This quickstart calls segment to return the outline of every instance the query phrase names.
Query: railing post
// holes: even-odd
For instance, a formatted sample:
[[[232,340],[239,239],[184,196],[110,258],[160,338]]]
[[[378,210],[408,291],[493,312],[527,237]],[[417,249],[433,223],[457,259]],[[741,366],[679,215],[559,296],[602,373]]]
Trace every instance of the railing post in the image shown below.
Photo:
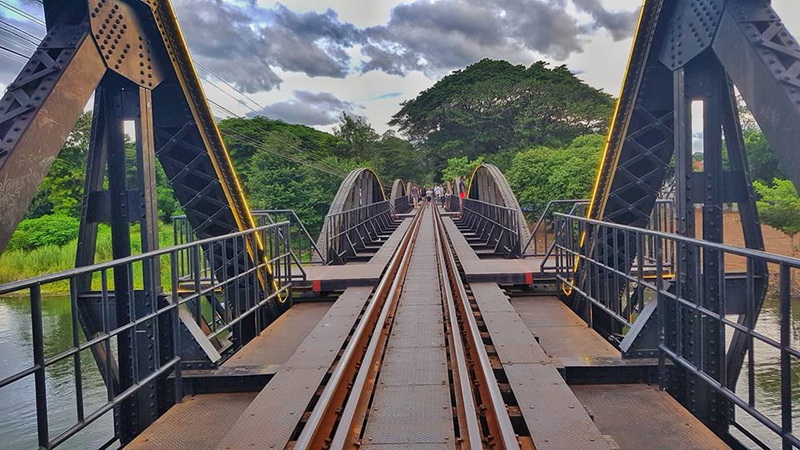
[[[41,292],[41,288],[38,284],[30,287],[30,298],[32,329],[33,362],[36,369],[34,377],[35,390],[38,443],[40,448],[50,448],[49,437],[48,412],[47,404],[46,377],[42,315]]]
[[[792,326],[791,319],[791,275],[789,266],[781,263],[780,270],[780,360],[781,410],[782,446],[784,450],[792,449],[792,445],[787,436],[792,433],[792,419],[793,415],[792,406],[792,377],[793,373],[790,354]]]
[[[655,238],[655,245],[656,271],[656,289],[657,303],[656,307],[658,331],[658,355],[659,385],[661,389],[666,389],[666,361],[664,349],[666,344],[666,311],[667,307],[664,294],[663,265],[661,239]]]

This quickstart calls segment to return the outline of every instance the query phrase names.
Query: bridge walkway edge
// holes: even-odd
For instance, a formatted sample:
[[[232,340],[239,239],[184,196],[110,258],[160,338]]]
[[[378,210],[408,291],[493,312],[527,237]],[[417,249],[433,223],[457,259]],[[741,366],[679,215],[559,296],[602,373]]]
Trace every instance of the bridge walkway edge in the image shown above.
[[[470,284],[512,387],[522,386],[516,392],[523,413],[530,426],[541,427],[543,440],[537,441],[535,428],[530,429],[538,448],[587,448],[585,444],[565,441],[581,435],[572,430],[569,421],[583,418],[583,414],[568,416],[578,410],[589,416],[606,441],[623,448],[728,449],[727,445],[666,392],[644,382],[656,361],[624,359],[616,348],[591,329],[563,302],[555,296],[523,296],[510,298],[497,283],[482,282]],[[459,259],[475,264],[479,259],[451,219],[444,220]],[[537,415],[537,409],[553,413],[552,406],[556,404],[552,396],[564,389],[570,390],[569,395],[563,392],[560,397],[573,399],[578,403],[558,405],[567,407],[566,416],[552,422]],[[540,390],[535,387],[544,380],[553,382],[552,389]],[[526,336],[531,336],[536,344],[535,349]],[[496,261],[481,261],[488,265]]]

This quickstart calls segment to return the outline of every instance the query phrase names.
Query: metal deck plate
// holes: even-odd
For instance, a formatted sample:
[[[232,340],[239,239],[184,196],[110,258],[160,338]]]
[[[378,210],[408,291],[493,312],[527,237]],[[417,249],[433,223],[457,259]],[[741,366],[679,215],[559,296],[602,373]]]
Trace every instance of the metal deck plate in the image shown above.
[[[448,380],[448,375],[446,353],[444,347],[432,347],[402,348],[394,347],[387,350],[378,380],[379,385],[388,386],[406,386],[433,385],[444,386],[447,390]]]
[[[730,448],[709,430],[667,393],[650,386],[641,384],[629,384],[625,385],[589,385],[573,386],[573,390],[578,399],[589,409],[602,433],[610,435],[621,448],[680,449],[725,449]]]
[[[610,449],[608,444],[588,414],[555,368],[548,364],[504,364],[504,369],[532,438],[537,449]]]
[[[288,361],[281,368],[240,417],[236,423],[217,448],[224,449],[269,448],[283,448],[286,444],[336,355],[336,351],[342,346],[345,337],[354,324],[356,313],[362,309],[373,289],[361,287],[348,289],[336,302],[339,307],[334,314],[330,314],[323,318]]]
[[[434,228],[428,225],[432,220],[432,216],[428,215],[423,219],[427,222],[420,230],[411,260],[411,264],[398,305],[387,350],[382,365],[362,441],[363,445],[384,445],[388,448],[452,448],[454,444],[453,424],[443,323],[443,314],[434,247]]]
[[[517,312],[509,300],[508,296],[502,291],[496,283],[469,283],[475,297],[481,299],[480,307],[482,312],[500,312],[504,311],[509,312]]]
[[[550,358],[543,350],[530,331],[515,312],[484,312],[481,307],[483,318],[498,356],[503,363],[530,363],[549,362]],[[479,299],[477,304],[482,305]]]
[[[417,347],[438,346],[445,342],[444,329],[442,323],[438,321],[438,326],[432,326],[428,323],[418,323],[409,320],[401,326],[395,325],[392,330],[388,345],[389,348],[396,347]]]
[[[441,323],[443,319],[442,315],[443,311],[440,303],[434,303],[433,300],[425,300],[431,302],[428,304],[400,304],[395,315],[395,326],[409,322],[430,324]]]
[[[524,322],[538,339],[541,346],[548,355],[558,358],[564,363],[587,365],[594,365],[600,361],[611,363],[622,358],[620,352],[612,345],[591,329],[572,311],[562,302],[554,297],[532,297],[528,298],[514,298],[513,304]]]
[[[469,261],[479,261],[479,257],[471,247],[455,224],[451,218],[447,217],[443,217],[442,220],[448,234],[451,242],[460,261],[463,264]]]
[[[296,304],[282,315],[259,335],[223,364],[223,367],[250,366],[259,366],[273,364],[281,364],[287,361],[297,349],[310,332],[330,309],[333,303],[329,302],[308,302]]]
[[[375,395],[362,442],[370,444],[395,444],[395,448],[411,444],[432,443],[445,444],[451,449],[454,445],[453,422],[448,388],[444,386],[426,385],[408,385],[404,386],[378,386]]]
[[[550,296],[537,296],[533,297],[518,297],[511,299],[511,303],[520,316],[528,326],[532,328],[551,327],[578,326],[586,326],[586,323],[566,305],[556,297]]]
[[[233,426],[239,416],[247,407],[257,394],[253,393],[219,394],[208,394],[184,398],[183,402],[174,406],[133,441],[125,448],[140,450],[156,450],[168,448],[177,449],[206,449],[215,447]]]

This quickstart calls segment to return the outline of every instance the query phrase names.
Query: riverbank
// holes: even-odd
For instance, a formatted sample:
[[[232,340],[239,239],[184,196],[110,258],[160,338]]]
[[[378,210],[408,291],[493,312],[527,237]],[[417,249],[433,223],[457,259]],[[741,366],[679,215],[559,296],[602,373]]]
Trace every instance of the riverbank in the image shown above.
[[[78,243],[76,239],[63,246],[46,245],[32,250],[9,250],[0,255],[0,284],[12,282],[60,272],[74,268]],[[109,230],[101,230],[97,237],[96,262],[108,261],[112,259],[111,235]],[[46,296],[64,295],[69,293],[69,285],[67,281],[48,284],[42,286],[42,294]],[[159,245],[162,248],[173,246],[173,225],[161,223],[159,227]],[[141,252],[139,229],[132,226],[131,239],[134,254]],[[167,264],[162,264],[162,280],[170,281],[168,260],[162,257]],[[99,273],[93,282],[94,287],[99,289],[100,285]],[[135,274],[141,270],[141,264],[136,264],[133,269]],[[27,292],[20,292],[20,295],[27,295]]]

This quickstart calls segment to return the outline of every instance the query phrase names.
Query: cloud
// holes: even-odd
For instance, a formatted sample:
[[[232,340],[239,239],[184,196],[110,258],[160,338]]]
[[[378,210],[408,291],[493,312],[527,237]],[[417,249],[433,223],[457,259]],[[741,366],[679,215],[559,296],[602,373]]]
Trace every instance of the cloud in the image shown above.
[[[185,35],[195,57],[210,69],[248,92],[267,91],[279,87],[282,80],[272,68],[306,73],[310,77],[323,76],[342,78],[348,73],[350,59],[345,50],[362,41],[361,34],[352,24],[341,23],[335,11],[297,13],[280,4],[273,8],[261,8],[252,0],[248,0],[245,4],[228,2],[221,0],[176,0],[175,6]]]
[[[312,126],[324,126],[336,123],[342,111],[353,112],[358,106],[351,102],[343,101],[330,93],[316,93],[296,89],[293,93],[294,97],[287,101],[275,103],[267,107],[259,113],[254,115],[276,116],[289,123],[297,123]]]
[[[599,0],[572,0],[575,5],[578,9],[591,15],[595,22],[595,28],[606,28],[615,40],[620,40],[632,35],[639,14],[638,10],[627,12],[611,12],[605,9]]]
[[[606,9],[599,0],[418,0],[394,6],[387,24],[364,28],[342,21],[334,10],[296,12],[281,4],[263,8],[254,0],[174,0],[188,42],[198,60],[215,72],[249,92],[277,89],[283,81],[276,71],[303,73],[311,77],[344,78],[355,70],[364,73],[374,70],[402,76],[416,70],[435,75],[468,65],[486,57],[509,60],[516,63],[530,62],[542,55],[560,61],[582,50],[587,37],[599,29],[607,29],[615,40],[629,36],[635,24],[636,12],[613,12]],[[568,11],[570,3],[591,18],[589,23],[582,23]],[[362,60],[353,63],[351,56],[359,53]]]
[[[444,71],[462,67],[486,57],[506,59],[517,62],[530,61],[534,54],[545,55],[559,61],[565,60],[570,54],[582,51],[585,36],[600,28],[607,28],[615,39],[629,36],[635,23],[636,12],[609,12],[596,0],[572,0],[578,9],[588,13],[593,19],[592,23],[582,24],[568,12],[566,0],[418,0],[394,7],[389,24],[369,28],[364,31],[370,42],[361,52],[370,59],[363,64],[362,71],[379,70],[401,75],[413,70],[421,70],[427,73]]]

